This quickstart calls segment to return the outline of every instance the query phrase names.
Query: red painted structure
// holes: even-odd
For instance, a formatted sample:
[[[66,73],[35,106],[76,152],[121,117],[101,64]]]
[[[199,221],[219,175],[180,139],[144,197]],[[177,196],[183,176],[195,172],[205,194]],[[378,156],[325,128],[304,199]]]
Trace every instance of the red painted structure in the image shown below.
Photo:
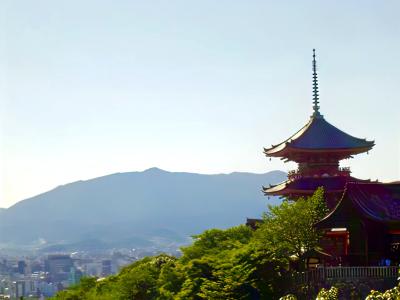
[[[292,136],[277,145],[273,145],[269,148],[265,148],[264,152],[267,157],[279,157],[286,162],[291,161],[298,163],[298,169],[294,171],[289,172],[287,181],[277,185],[262,188],[266,195],[276,195],[283,196],[295,199],[301,196],[311,195],[319,186],[323,186],[328,197],[328,206],[333,207],[344,190],[346,182],[363,181],[351,176],[350,168],[342,168],[338,165],[341,160],[351,158],[355,155],[361,153],[371,150],[374,145],[374,141],[369,141],[351,136],[337,128],[328,122],[319,111],[319,100],[315,54],[314,50],[313,59],[313,113],[307,124]]]
[[[279,157],[283,160],[298,162],[298,169],[288,173],[288,179],[280,184],[263,188],[264,194],[283,196],[295,200],[299,197],[311,195],[319,187],[324,187],[326,200],[331,212],[315,226],[325,231],[325,236],[320,245],[324,255],[319,257],[328,265],[353,266],[381,266],[396,265],[400,263],[400,182],[390,183],[372,182],[351,177],[350,169],[338,166],[341,160],[351,158],[357,154],[369,151],[374,146],[374,142],[354,137],[340,130],[326,121],[319,111],[319,102],[315,55],[314,50],[313,61],[313,113],[308,123],[296,133],[283,142],[264,149],[266,157]]]
[[[400,183],[372,183],[348,182],[344,192],[336,207],[324,218],[316,224],[316,227],[324,229],[326,233],[326,237],[322,242],[323,249],[333,255],[334,259],[344,265],[383,265],[389,263],[392,265],[396,265],[400,263]],[[329,248],[332,244],[332,237],[339,233],[347,236],[347,240],[342,249],[338,248],[333,249]]]

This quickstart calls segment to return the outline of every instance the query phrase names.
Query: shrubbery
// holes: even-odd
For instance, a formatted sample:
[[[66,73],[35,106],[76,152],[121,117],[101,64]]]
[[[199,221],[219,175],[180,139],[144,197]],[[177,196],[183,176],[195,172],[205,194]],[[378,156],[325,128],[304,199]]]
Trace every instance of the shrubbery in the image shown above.
[[[380,292],[375,290],[371,290],[369,294],[365,297],[361,297],[359,292],[351,293],[349,294],[348,288],[347,284],[343,285],[338,284],[337,286],[334,286],[329,289],[322,288],[317,295],[316,300],[339,300],[337,299],[359,300],[363,299],[368,300],[400,300],[400,285],[386,291]],[[280,300],[299,300],[294,294],[289,294],[279,299]]]
[[[302,253],[317,246],[321,234],[313,228],[313,224],[325,215],[327,211],[323,197],[323,190],[319,188],[313,196],[296,202],[284,201],[281,205],[269,208],[269,212],[265,214],[263,223],[254,231],[243,225],[224,230],[212,229],[194,237],[193,245],[182,248],[183,255],[179,258],[166,255],[145,258],[122,269],[119,274],[99,280],[95,278],[83,278],[80,284],[58,293],[53,299],[57,300],[117,300],[136,299],[140,300],[155,299],[165,300],[172,299],[215,299],[228,300],[251,299],[270,299],[297,300],[296,295],[287,294],[290,281],[289,257],[300,259]],[[334,300],[345,297],[347,299],[361,299],[356,287],[339,284],[329,289],[321,289],[315,299],[320,300]],[[400,299],[400,286],[384,292],[373,291],[367,296],[366,300],[389,300]]]
[[[89,278],[83,279],[80,284],[65,291],[59,292],[54,299],[61,300],[72,300],[83,299],[94,300],[111,299],[115,300],[136,299],[220,299],[228,300],[249,299],[277,299],[288,291],[289,279],[289,258],[296,257],[300,259],[303,252],[316,247],[321,234],[312,227],[315,222],[326,214],[326,209],[323,197],[323,190],[319,188],[313,196],[306,199],[301,199],[296,202],[284,201],[281,206],[269,207],[269,212],[265,214],[263,223],[254,231],[243,225],[224,230],[212,229],[194,237],[193,245],[182,248],[183,255],[179,259],[166,255],[145,258],[122,269],[119,274],[100,280]]]
[[[374,290],[367,296],[366,300],[395,300],[400,299],[400,286],[398,286],[384,292],[374,291]]]

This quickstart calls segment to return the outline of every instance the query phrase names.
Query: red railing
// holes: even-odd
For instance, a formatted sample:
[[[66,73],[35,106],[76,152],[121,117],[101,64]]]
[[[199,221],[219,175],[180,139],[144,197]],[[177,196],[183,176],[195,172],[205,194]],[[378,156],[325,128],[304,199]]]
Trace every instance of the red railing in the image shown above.
[[[349,176],[351,172],[349,167],[342,167],[335,170],[332,170],[328,172],[321,170],[312,172],[311,170],[303,171],[296,170],[292,170],[288,172],[288,179],[293,180],[294,180],[307,177],[320,177],[345,176]]]
[[[332,281],[343,281],[359,279],[395,279],[398,277],[399,267],[395,266],[371,266],[367,267],[359,266],[353,267],[324,267],[318,268],[304,272],[295,273],[294,278],[297,283],[321,282]]]

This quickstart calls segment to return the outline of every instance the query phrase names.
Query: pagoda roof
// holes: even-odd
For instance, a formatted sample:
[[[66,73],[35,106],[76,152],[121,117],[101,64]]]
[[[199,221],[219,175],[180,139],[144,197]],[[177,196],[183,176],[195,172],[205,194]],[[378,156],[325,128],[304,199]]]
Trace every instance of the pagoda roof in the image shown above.
[[[286,140],[281,143],[270,148],[265,148],[264,153],[268,156],[284,157],[291,153],[308,152],[330,152],[354,154],[365,152],[371,149],[374,145],[374,141],[368,141],[364,139],[357,138],[350,135],[337,128],[325,120],[325,118],[321,115],[313,115],[310,119],[308,123],[297,132]]]
[[[341,193],[344,191],[345,187],[348,182],[356,182],[360,181],[365,182],[370,182],[367,180],[362,180],[349,176],[331,176],[329,177],[304,177],[293,180],[288,180],[277,185],[270,185],[270,187],[263,187],[263,191],[265,195],[289,195],[293,194],[302,195],[300,194],[308,195],[314,193],[316,189],[320,187],[324,187],[326,193]]]
[[[356,217],[371,220],[380,223],[399,226],[400,224],[400,183],[354,183],[352,182],[347,184],[345,190],[341,199],[331,213],[316,224],[317,227],[322,228],[346,227],[350,221],[354,221]]]

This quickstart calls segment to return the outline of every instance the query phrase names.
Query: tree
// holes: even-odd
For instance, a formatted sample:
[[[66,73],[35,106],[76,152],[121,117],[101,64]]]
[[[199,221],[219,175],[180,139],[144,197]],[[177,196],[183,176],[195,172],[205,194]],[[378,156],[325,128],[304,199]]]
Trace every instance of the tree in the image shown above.
[[[93,277],[85,277],[81,279],[79,284],[71,287],[67,290],[59,292],[57,295],[57,299],[64,300],[75,300],[86,299],[86,293],[87,293],[96,286],[96,282],[97,278]]]
[[[321,231],[315,228],[313,225],[327,214],[328,210],[323,197],[324,193],[323,189],[319,188],[311,197],[305,198],[301,198],[296,201],[284,200],[282,204],[277,206],[269,206],[269,211],[264,214],[264,221],[255,233],[255,239],[259,242],[259,246],[273,253],[277,257],[281,257],[289,259],[289,257],[294,256],[300,259],[304,252],[318,247],[318,243],[322,235]]]
[[[291,256],[299,257],[306,251],[317,247],[321,233],[312,226],[327,213],[322,189],[318,189],[313,196],[306,199],[302,198],[295,202],[286,199],[281,205],[269,207],[269,212],[265,213],[264,221],[255,231],[246,226],[242,225],[224,230],[212,229],[193,237],[194,241],[192,245],[182,248],[183,255],[179,259],[166,255],[145,258],[126,267],[117,275],[112,276],[100,281],[93,279],[83,280],[81,284],[71,289],[58,293],[54,299],[72,300],[139,299],[148,300],[152,299],[167,300],[202,299],[275,299],[287,290],[288,263]]]
[[[245,295],[251,289],[249,275],[252,271],[252,266],[248,265],[243,258],[249,255],[242,255],[253,236],[252,230],[243,225],[224,230],[214,229],[205,231],[204,233],[194,236],[194,243],[190,246],[182,248],[183,255],[175,266],[174,270],[164,270],[162,276],[174,282],[179,282],[182,284],[178,290],[175,286],[171,286],[168,281],[164,281],[160,289],[163,295],[168,295],[173,297],[170,299],[241,299],[240,295]]]

